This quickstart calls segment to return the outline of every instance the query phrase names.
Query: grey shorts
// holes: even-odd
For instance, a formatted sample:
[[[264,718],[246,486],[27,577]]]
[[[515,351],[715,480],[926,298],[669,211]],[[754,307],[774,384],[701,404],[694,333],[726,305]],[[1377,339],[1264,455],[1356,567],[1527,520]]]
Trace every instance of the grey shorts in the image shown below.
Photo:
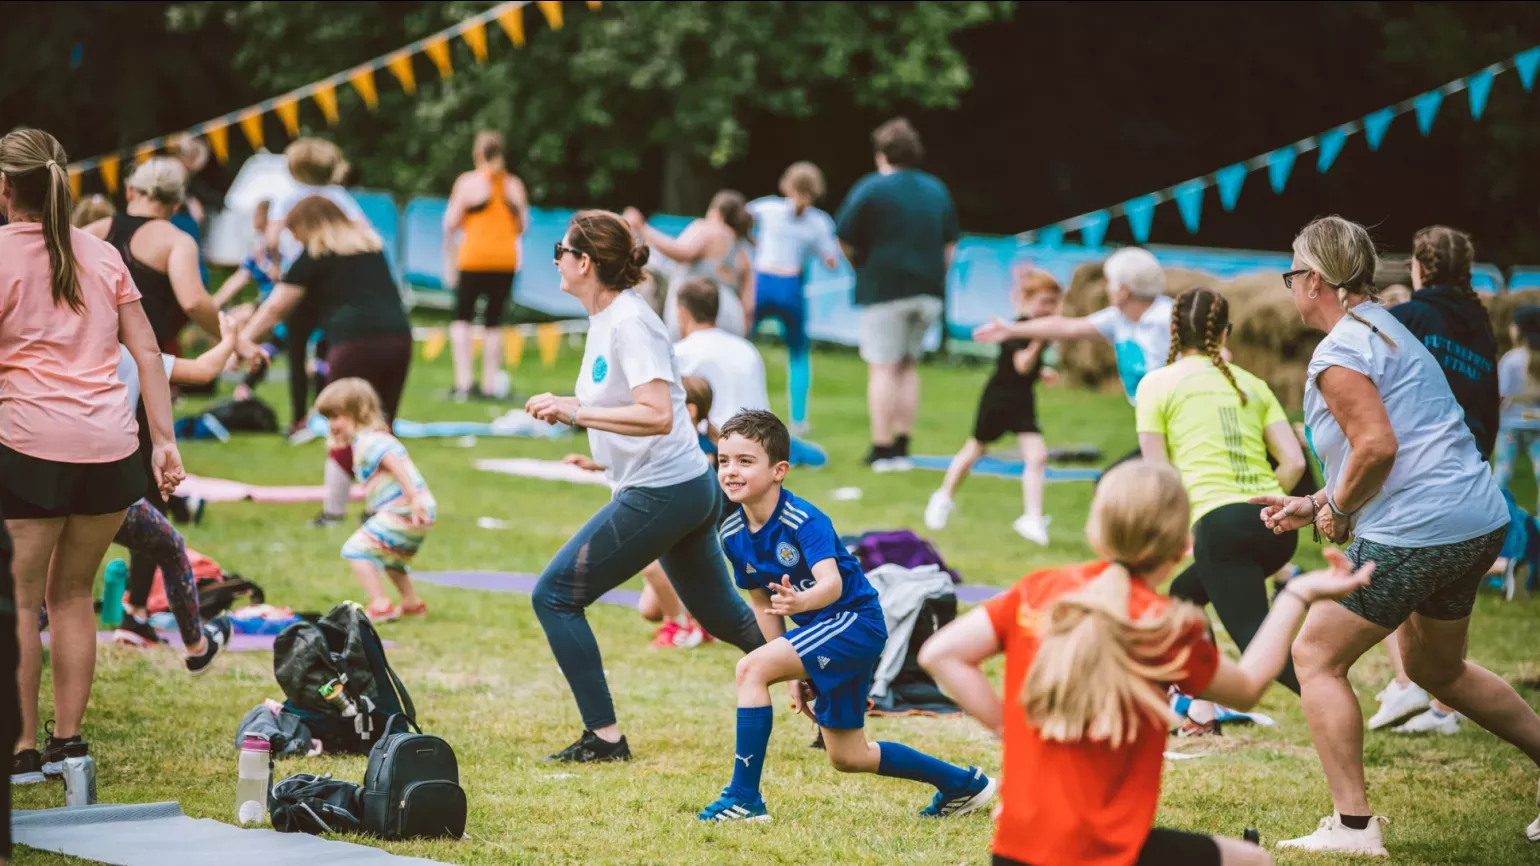
[[[886,364],[917,360],[924,354],[924,335],[940,319],[943,309],[942,299],[934,296],[923,295],[864,306],[859,312],[859,346],[861,359],[870,364]]]
[[[1347,609],[1383,628],[1396,629],[1414,611],[1424,617],[1439,620],[1460,620],[1471,614],[1479,586],[1504,545],[1507,533],[1507,526],[1497,531],[1458,543],[1420,548],[1395,547],[1358,539],[1344,551],[1355,567],[1371,560],[1378,565],[1368,585],[1359,589],[1340,602]]]

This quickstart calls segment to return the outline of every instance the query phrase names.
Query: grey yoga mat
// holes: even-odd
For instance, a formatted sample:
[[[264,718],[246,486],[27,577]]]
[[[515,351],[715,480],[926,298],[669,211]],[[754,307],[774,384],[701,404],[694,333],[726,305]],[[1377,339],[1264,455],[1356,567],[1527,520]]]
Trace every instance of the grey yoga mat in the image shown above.
[[[324,863],[328,866],[431,864],[437,861],[397,856],[375,848],[303,834],[283,834],[270,829],[245,829],[208,819],[195,819],[185,816],[177,802],[134,805],[99,805],[30,811],[20,810],[11,812],[13,841],[19,845],[118,866],[272,866],[287,863]]]

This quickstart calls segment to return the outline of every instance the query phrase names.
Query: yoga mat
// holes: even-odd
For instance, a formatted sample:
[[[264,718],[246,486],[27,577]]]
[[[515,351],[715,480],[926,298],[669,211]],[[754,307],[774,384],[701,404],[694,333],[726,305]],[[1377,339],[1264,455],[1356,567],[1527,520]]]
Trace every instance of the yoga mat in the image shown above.
[[[98,805],[39,810],[17,810],[10,812],[14,843],[92,861],[123,866],[270,866],[288,863],[323,863],[329,866],[372,866],[376,864],[431,864],[437,861],[397,856],[376,848],[299,833],[284,834],[270,829],[245,829],[210,819],[195,819],[185,816],[177,802],[134,805]]]
[[[434,572],[412,571],[413,580],[443,586],[508,593],[532,593],[538,580],[538,575],[489,571],[466,571]],[[632,608],[638,608],[641,596],[639,592],[616,588],[599,597],[598,601]]]
[[[176,491],[176,495],[200,498],[210,502],[226,502],[250,500],[261,503],[283,503],[320,502],[324,500],[325,489],[321,486],[268,486],[247,484],[231,480],[188,475]],[[356,501],[364,499],[364,489],[355,485],[350,492],[351,499]]]
[[[559,461],[524,458],[476,460],[475,469],[515,476],[610,487],[603,472],[589,471]]]
[[[272,652],[276,635],[250,635],[234,633],[226,647],[227,652]],[[158,635],[166,644],[177,649],[184,649],[184,644],[178,632],[158,631]],[[97,636],[98,643],[114,643],[113,631],[98,631]],[[51,632],[45,630],[41,635],[41,641],[44,646],[50,645]],[[382,644],[389,649],[398,646],[394,642],[382,639]]]
[[[974,474],[978,474],[1019,479],[1024,469],[1024,463],[986,455],[977,462],[972,470]],[[1101,469],[1085,468],[1069,468],[1050,466],[1045,468],[1045,477],[1047,482],[1095,482],[1101,475]],[[911,457],[913,465],[920,469],[939,471],[947,470],[952,460],[952,456],[930,455]]]
[[[482,436],[555,439],[570,436],[571,428],[565,425],[551,425],[533,418],[520,410],[513,410],[490,422],[451,421],[419,422],[403,419],[394,420],[392,433],[399,438],[456,438],[469,435]],[[307,420],[307,428],[319,437],[328,436],[328,422],[320,415],[311,415]]]

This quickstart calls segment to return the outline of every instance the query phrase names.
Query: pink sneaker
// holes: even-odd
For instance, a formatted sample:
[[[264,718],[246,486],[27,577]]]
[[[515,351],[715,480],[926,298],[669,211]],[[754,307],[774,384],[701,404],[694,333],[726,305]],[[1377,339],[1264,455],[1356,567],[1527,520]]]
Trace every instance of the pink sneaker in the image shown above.
[[[675,646],[675,637],[682,628],[676,620],[668,619],[655,631],[653,639],[650,644],[653,649],[671,648]]]
[[[376,623],[394,621],[400,619],[402,612],[400,606],[386,599],[378,599],[369,603],[365,610],[366,614],[370,621]]]

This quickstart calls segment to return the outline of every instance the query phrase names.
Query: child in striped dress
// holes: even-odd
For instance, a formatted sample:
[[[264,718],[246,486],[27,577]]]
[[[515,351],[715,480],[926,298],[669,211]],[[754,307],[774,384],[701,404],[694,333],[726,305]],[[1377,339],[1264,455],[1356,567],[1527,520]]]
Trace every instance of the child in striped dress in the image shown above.
[[[400,441],[390,434],[377,393],[363,378],[345,378],[329,384],[318,396],[315,410],[328,420],[332,447],[351,445],[356,480],[366,488],[366,512],[371,515],[344,545],[341,552],[370,596],[365,612],[373,622],[396,620],[403,614],[425,616],[428,607],[417,595],[407,568],[436,520],[436,503],[423,478]],[[388,576],[401,595],[401,604],[394,604],[385,593],[381,572]]]

